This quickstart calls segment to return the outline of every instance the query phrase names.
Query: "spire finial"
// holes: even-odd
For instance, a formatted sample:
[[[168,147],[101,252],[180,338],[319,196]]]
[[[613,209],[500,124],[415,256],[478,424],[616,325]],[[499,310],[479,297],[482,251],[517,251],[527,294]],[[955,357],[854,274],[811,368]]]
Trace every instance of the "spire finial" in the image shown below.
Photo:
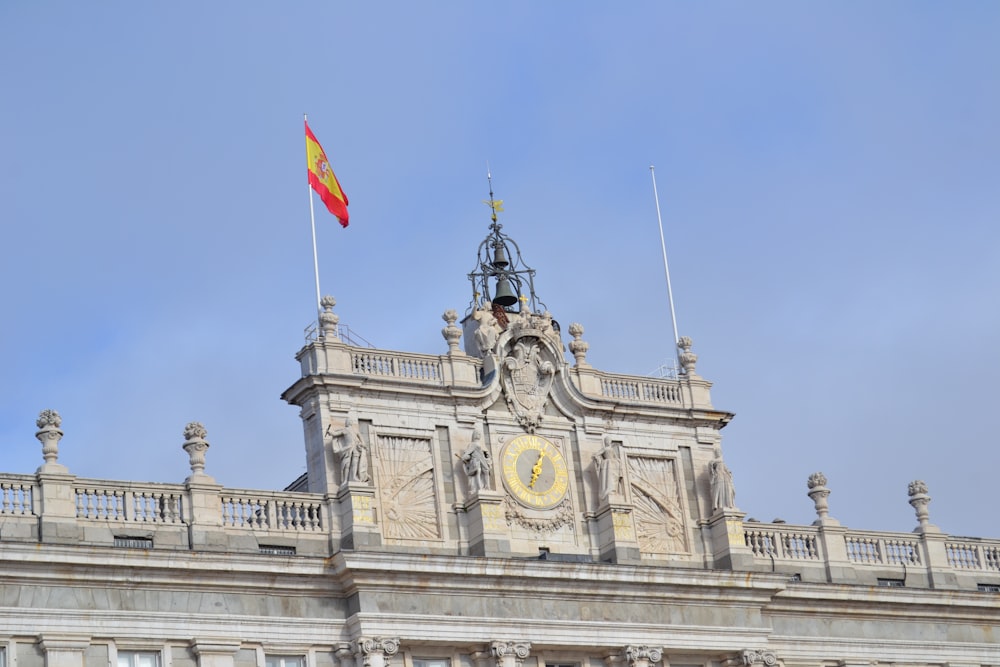
[[[488,160],[487,162],[487,174],[489,190],[489,200],[483,200],[483,203],[487,204],[491,209],[491,218],[494,225],[497,225],[497,212],[503,212],[503,200],[495,200],[492,188],[492,178]]]

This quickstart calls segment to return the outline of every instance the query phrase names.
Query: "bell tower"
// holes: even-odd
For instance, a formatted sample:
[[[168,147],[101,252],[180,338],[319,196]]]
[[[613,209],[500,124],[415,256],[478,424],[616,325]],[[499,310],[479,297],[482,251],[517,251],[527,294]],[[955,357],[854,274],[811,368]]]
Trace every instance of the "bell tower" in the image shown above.
[[[305,431],[308,466],[306,489],[325,494],[331,520],[331,547],[343,549],[662,564],[695,568],[736,564],[745,550],[731,476],[722,459],[720,431],[733,415],[713,409],[709,393],[711,383],[697,375],[690,339],[682,338],[684,369],[674,377],[638,377],[599,371],[588,364],[584,327],[576,321],[567,327],[572,340],[564,341],[561,327],[535,292],[535,273],[498,220],[503,201],[495,200],[490,186],[491,223],[468,276],[473,294],[460,324],[456,310],[445,310],[442,353],[391,351],[353,345],[341,335],[332,297],[324,300],[319,335],[298,353],[303,376],[284,393],[285,400],[300,407]]]

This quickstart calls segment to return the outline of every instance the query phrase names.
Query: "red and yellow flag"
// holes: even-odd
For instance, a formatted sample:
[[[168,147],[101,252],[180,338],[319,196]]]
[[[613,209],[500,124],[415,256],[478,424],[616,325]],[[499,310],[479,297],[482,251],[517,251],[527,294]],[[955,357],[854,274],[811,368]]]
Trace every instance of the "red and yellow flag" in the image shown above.
[[[308,174],[309,184],[315,190],[330,212],[337,217],[341,225],[346,228],[349,224],[348,203],[348,198],[342,190],[323,149],[306,122],[305,124]]]

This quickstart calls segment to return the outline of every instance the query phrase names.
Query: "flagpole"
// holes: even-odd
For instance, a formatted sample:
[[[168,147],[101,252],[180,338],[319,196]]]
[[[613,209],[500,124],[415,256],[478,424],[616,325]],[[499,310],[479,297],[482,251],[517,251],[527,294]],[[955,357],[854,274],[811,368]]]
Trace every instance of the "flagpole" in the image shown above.
[[[318,317],[322,314],[320,284],[318,266],[318,258],[313,196],[312,187],[307,177],[307,191],[309,199],[312,241],[316,295],[316,301]],[[307,114],[304,113],[304,122],[307,126]],[[307,159],[308,157],[308,140],[307,142]],[[317,322],[321,321],[318,318]],[[307,175],[309,173],[307,168]]]
[[[675,354],[679,362],[679,349],[677,345],[679,338],[673,298],[664,235],[660,206],[657,191],[654,165],[649,166],[651,174],[659,228],[663,261],[665,273],[668,298],[675,345]]]

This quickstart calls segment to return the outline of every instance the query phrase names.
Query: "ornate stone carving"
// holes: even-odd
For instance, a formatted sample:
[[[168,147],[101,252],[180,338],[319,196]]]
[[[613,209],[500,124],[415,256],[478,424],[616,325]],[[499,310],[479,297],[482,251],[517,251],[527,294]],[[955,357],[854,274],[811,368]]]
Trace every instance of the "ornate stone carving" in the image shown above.
[[[630,646],[625,647],[624,654],[630,667],[646,667],[653,663],[659,662],[663,656],[663,650],[659,647],[651,647],[643,645],[639,646]]]
[[[492,469],[492,460],[488,450],[482,446],[482,432],[478,428],[474,430],[470,444],[460,456],[467,479],[469,494],[474,495],[484,488],[488,490],[492,488],[490,473]]]
[[[725,464],[720,451],[716,450],[716,457],[710,462],[709,467],[711,475],[712,510],[722,510],[735,508],[735,492],[732,473]]]
[[[693,344],[691,337],[683,336],[678,339],[677,347],[682,350],[679,357],[683,372],[688,375],[695,375],[696,365],[698,357],[696,353],[690,352]]]
[[[565,498],[558,506],[543,512],[525,509],[507,499],[504,504],[505,508],[505,518],[509,524],[515,524],[532,531],[539,532],[551,532],[573,523],[573,511],[569,499]]]
[[[490,652],[496,662],[496,667],[523,667],[523,662],[530,654],[531,644],[527,642],[501,641],[493,641],[490,645]]]
[[[536,336],[526,336],[515,341],[502,364],[501,378],[508,406],[521,424],[529,433],[533,433],[542,419],[543,409],[552,385],[555,367],[552,361],[543,358],[543,347]]]
[[[578,323],[571,323],[568,330],[573,339],[568,345],[570,351],[575,357],[577,367],[587,366],[586,359],[586,354],[589,349],[589,344],[581,339],[584,329],[582,325]]]
[[[36,422],[38,430],[35,435],[42,445],[42,450],[44,461],[43,468],[64,470],[64,466],[57,463],[59,442],[64,434],[60,429],[61,423],[61,417],[55,410],[47,409],[40,412]]]
[[[807,486],[810,490],[819,487],[825,487],[828,481],[825,475],[821,472],[815,472],[808,477]]]
[[[36,422],[37,428],[42,429],[48,426],[52,426],[58,429],[61,425],[61,417],[57,411],[50,409],[45,409],[40,412]]]
[[[183,434],[185,441],[181,447],[189,454],[189,463],[192,474],[188,479],[205,477],[206,452],[210,445],[205,439],[207,435],[207,429],[199,422],[190,422],[184,427]]]
[[[370,481],[369,472],[368,447],[358,429],[357,419],[347,418],[344,427],[336,431],[332,431],[332,424],[328,426],[326,435],[336,455],[340,461],[340,484],[345,485],[351,482],[366,483]],[[340,446],[335,446],[339,440]]]
[[[449,309],[443,313],[442,318],[448,325],[442,331],[442,335],[448,343],[450,355],[463,354],[459,349],[459,345],[462,335],[462,330],[454,324],[458,318],[457,312],[453,309]]]
[[[674,469],[674,461],[669,459],[645,458],[629,456],[627,462],[639,544],[641,552],[663,554],[684,553],[688,551],[688,544],[685,520],[681,507]]]
[[[414,540],[439,538],[440,533],[433,481],[433,468],[430,439],[424,439],[380,434],[376,439],[378,449],[377,466],[379,485],[378,489],[383,520],[383,534],[387,539]]]
[[[321,335],[326,338],[337,340],[337,326],[339,322],[339,316],[331,311],[336,304],[335,297],[327,295],[323,297],[320,302],[323,311],[320,315],[320,323]]]
[[[771,667],[777,663],[777,658],[774,652],[767,649],[745,649],[742,655],[744,665],[749,666],[757,664],[762,664]]]
[[[390,658],[398,652],[400,644],[400,638],[388,638],[376,637],[372,638],[360,637],[354,642],[356,656],[360,658],[363,667],[390,667]]]
[[[200,440],[207,437],[207,431],[203,424],[199,422],[191,422],[185,425],[183,432],[183,437],[187,440]]]
[[[623,464],[617,448],[612,441],[611,436],[605,436],[602,448],[593,457],[594,464],[599,484],[599,498],[603,500],[610,497],[622,497],[624,493],[624,487]]]

